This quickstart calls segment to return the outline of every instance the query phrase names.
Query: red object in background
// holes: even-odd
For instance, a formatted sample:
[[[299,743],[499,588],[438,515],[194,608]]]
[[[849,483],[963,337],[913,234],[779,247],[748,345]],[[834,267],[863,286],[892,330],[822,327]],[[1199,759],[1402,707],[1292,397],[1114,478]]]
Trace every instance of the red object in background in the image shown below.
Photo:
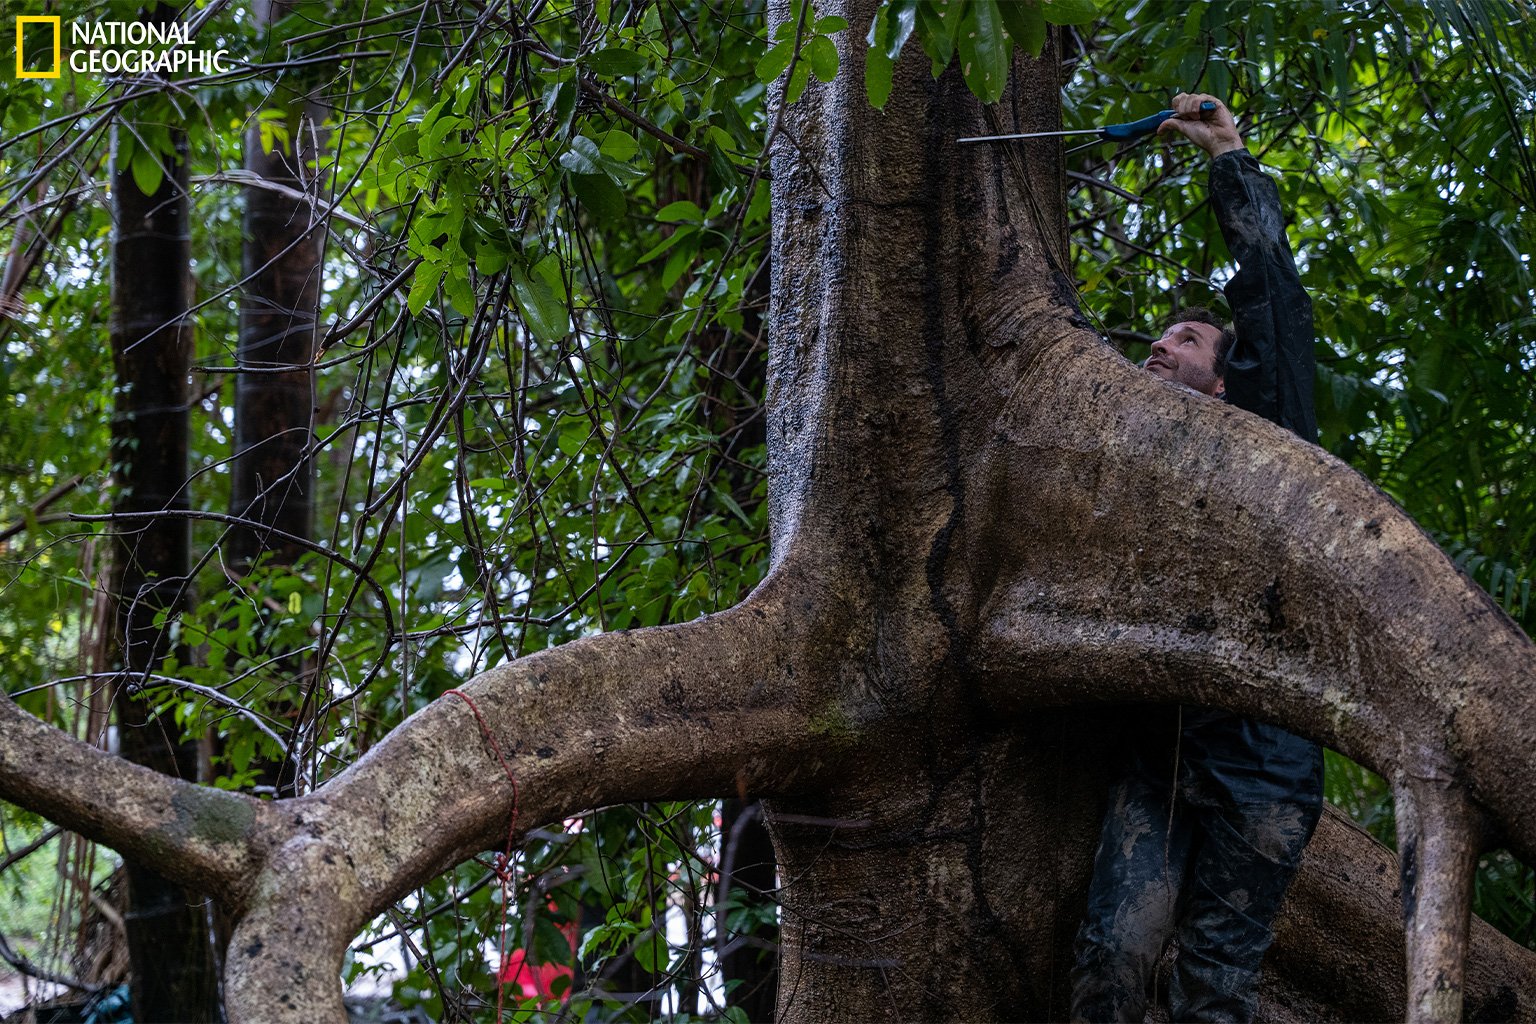
[[[516,949],[504,957],[497,980],[504,986],[514,986],[520,999],[547,999],[556,997],[553,987],[557,979],[563,978],[567,981],[558,997],[562,1003],[569,1001],[573,969],[570,965],[550,963],[536,964],[528,962],[525,949]],[[575,922],[558,925],[559,930],[569,939],[573,960],[577,947],[577,928]]]
[[[574,972],[570,966],[550,963],[532,964],[527,962],[524,950],[517,949],[506,956],[498,979],[502,984],[516,987],[519,999],[546,999],[555,997],[552,987],[558,978],[564,978],[568,981],[559,997],[563,1004],[570,997],[570,980]]]

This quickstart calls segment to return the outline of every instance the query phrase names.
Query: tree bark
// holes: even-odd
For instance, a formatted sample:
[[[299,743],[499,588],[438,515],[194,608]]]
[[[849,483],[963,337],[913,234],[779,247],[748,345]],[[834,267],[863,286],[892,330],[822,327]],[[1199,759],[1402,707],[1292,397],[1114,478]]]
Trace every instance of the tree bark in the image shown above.
[[[843,599],[858,610],[844,701],[880,760],[847,780],[830,780],[813,802],[775,802],[795,820],[775,829],[788,890],[780,1019],[822,1021],[860,1011],[932,1019],[1062,1018],[1068,941],[1080,913],[1110,745],[1078,715],[1042,716],[1042,704],[1178,698],[1256,715],[1331,743],[1391,777],[1428,778],[1494,812],[1522,857],[1534,852],[1530,795],[1514,792],[1533,769],[1532,645],[1388,499],[1330,456],[1239,410],[1204,401],[1139,372],[1086,330],[1062,270],[1061,159],[1054,144],[958,149],[954,137],[1056,128],[1051,50],[1018,68],[994,124],[984,124],[953,68],[933,83],[919,59],[900,64],[885,115],[869,111],[856,73],[810,90],[786,116],[775,167],[775,277],[770,389],[775,548],[842,566]],[[1465,866],[1478,836],[1437,835],[1432,908],[1421,907],[1411,1017],[1434,1020],[1461,1009],[1416,993],[1454,990],[1466,905]],[[1474,828],[1476,815],[1438,814],[1429,827]],[[850,25],[869,24],[871,5],[851,4]],[[1297,987],[1326,1005],[1328,994],[1296,976]]]
[[[1350,823],[1339,811],[1328,808],[1306,853],[1302,868],[1276,923],[1276,943],[1267,959],[1260,1018],[1276,1022],[1318,1020],[1375,1021],[1403,1020],[1407,1012],[1402,893],[1397,855]],[[1483,922],[1472,921],[1465,989],[1465,1018],[1474,1021],[1527,1021],[1536,1019],[1536,1008],[1529,993],[1536,992],[1536,957]]]

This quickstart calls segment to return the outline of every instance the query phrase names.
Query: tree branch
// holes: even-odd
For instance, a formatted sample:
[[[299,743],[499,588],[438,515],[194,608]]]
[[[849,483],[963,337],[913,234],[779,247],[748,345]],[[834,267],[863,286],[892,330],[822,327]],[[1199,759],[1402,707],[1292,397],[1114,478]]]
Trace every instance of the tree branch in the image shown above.
[[[1474,817],[1464,792],[1447,777],[1404,776],[1394,781],[1395,807],[1407,952],[1407,1021],[1428,1024],[1454,1024],[1461,1020],[1464,985],[1464,966],[1470,926],[1470,901],[1482,828]]]
[[[1308,1022],[1320,1019],[1402,1021],[1405,1015],[1403,924],[1398,858],[1392,851],[1367,835],[1331,806],[1325,811],[1275,924],[1275,942],[1266,959],[1260,1020]],[[1466,1014],[1472,1020],[1536,1021],[1536,955],[1510,941],[1486,923],[1472,919],[1465,990]]]
[[[77,740],[25,712],[7,698],[0,701],[0,797],[38,813],[68,829],[109,846],[130,859],[190,888],[210,894],[233,907],[242,906],[251,874],[258,863],[263,827],[268,818],[262,803],[244,796],[199,786],[135,765]]]
[[[295,1021],[344,1020],[335,975],[345,944],[365,922],[420,882],[480,851],[502,847],[534,826],[596,806],[633,801],[781,792],[810,783],[848,746],[815,722],[837,716],[835,690],[821,684],[818,665],[837,663],[815,633],[808,634],[785,609],[792,600],[801,612],[818,589],[804,577],[792,585],[771,578],[735,609],[680,625],[594,636],[513,661],[483,674],[459,689],[469,700],[447,695],[411,717],[354,765],[314,794],[286,803],[298,835],[272,856],[242,930],[262,940],[233,946],[227,978],[233,1020]],[[321,972],[294,988],[296,969]],[[813,620],[815,631],[839,623],[830,615]]]
[[[1536,775],[1536,649],[1514,623],[1387,497],[1344,464],[1267,421],[1146,375],[1083,332],[1032,363],[1001,418],[993,449],[970,485],[984,508],[1017,508],[1014,521],[973,530],[971,560],[992,572],[980,657],[987,696],[998,710],[1080,700],[1180,700],[1261,717],[1326,742],[1391,778],[1442,773],[1500,819],[1516,851],[1529,861],[1536,852],[1536,794],[1523,781]]]
[[[1496,816],[1514,850],[1529,862],[1536,851],[1536,796],[1523,781],[1536,775],[1536,701],[1527,682],[1536,674],[1536,647],[1389,498],[1342,463],[1271,423],[1150,377],[1086,335],[1066,338],[1027,364],[1017,395],[999,418],[997,441],[971,484],[986,506],[1023,509],[1007,535],[976,529],[971,556],[994,559],[979,660],[987,699],[999,711],[1081,699],[1183,701],[1249,714],[1330,744],[1396,781],[1407,927],[1409,1020],[1460,1020],[1471,878],[1482,833],[1470,800]]]

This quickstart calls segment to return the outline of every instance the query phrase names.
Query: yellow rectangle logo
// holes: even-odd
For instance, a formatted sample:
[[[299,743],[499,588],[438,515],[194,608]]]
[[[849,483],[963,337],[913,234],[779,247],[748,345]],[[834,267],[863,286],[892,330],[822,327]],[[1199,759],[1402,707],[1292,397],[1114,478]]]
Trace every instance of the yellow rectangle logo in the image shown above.
[[[16,79],[56,79],[61,77],[61,16],[16,16]],[[45,24],[51,26],[53,35],[52,56],[52,69],[48,71],[25,71],[24,53],[24,26],[30,24]]]

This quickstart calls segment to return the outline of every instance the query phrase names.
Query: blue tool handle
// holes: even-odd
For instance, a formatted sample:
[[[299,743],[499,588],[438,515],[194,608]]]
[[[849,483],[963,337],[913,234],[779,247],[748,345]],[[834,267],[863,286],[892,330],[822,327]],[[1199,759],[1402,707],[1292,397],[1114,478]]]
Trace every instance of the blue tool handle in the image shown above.
[[[1104,126],[1101,130],[1104,137],[1114,141],[1131,141],[1154,133],[1164,121],[1174,116],[1175,111],[1167,109],[1133,122]],[[1203,101],[1200,108],[1203,113],[1216,110],[1216,103],[1209,101]]]

